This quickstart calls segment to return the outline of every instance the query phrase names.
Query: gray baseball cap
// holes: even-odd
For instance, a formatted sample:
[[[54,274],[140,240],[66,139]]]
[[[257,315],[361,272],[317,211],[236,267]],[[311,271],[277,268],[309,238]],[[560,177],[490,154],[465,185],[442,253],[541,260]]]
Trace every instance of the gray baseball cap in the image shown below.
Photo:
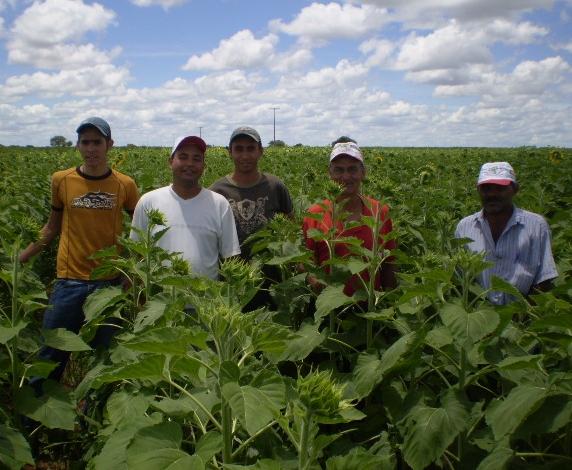
[[[261,138],[258,132],[254,128],[246,126],[242,126],[237,128],[232,132],[229,143],[229,147],[231,145],[234,139],[240,136],[246,136],[251,138],[257,142],[257,143],[261,144]]]
[[[99,117],[92,116],[88,118],[81,122],[76,131],[79,135],[86,127],[95,127],[103,136],[107,138],[111,138],[111,132],[109,124],[103,119]]]

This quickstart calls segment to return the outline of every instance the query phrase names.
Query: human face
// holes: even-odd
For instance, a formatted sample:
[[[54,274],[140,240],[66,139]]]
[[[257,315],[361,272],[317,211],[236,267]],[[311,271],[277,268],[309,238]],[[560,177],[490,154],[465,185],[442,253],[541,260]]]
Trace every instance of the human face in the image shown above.
[[[193,188],[199,186],[199,182],[205,167],[204,154],[199,147],[193,144],[183,144],[177,149],[172,157],[169,161],[173,176],[173,182],[176,186],[180,186],[188,188]]]
[[[361,184],[365,177],[365,169],[362,163],[355,158],[344,155],[340,155],[331,162],[329,167],[329,171],[331,179],[344,187],[343,196],[350,196],[360,194],[361,188]]]
[[[512,212],[513,203],[512,201],[517,189],[511,184],[506,186],[495,184],[480,184],[477,188],[481,201],[484,213],[492,215]]]
[[[107,169],[107,153],[111,148],[114,142],[110,139],[106,139],[95,127],[88,127],[82,131],[78,138],[78,141],[76,147],[80,153],[84,161],[84,167],[89,172],[93,172],[104,169]]]
[[[258,163],[263,153],[262,147],[253,139],[247,136],[239,136],[232,141],[229,149],[229,153],[234,163],[236,173],[246,174],[250,174],[258,172]]]

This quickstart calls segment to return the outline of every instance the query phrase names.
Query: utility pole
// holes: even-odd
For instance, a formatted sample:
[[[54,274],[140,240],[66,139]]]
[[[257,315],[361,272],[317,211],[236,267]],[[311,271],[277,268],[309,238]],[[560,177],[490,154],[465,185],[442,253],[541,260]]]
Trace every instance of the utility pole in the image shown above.
[[[276,110],[281,108],[277,107],[271,107],[270,109],[274,110],[273,111],[273,141],[275,144],[276,140],[276,120],[275,118]]]
[[[199,137],[203,138],[202,137],[202,130],[204,126],[199,126]]]

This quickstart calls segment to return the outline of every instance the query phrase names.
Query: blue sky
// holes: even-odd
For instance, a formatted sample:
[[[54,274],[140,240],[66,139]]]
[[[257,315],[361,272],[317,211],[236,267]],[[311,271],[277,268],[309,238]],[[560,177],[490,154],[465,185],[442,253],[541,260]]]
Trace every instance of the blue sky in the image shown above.
[[[74,128],[88,115],[98,115],[110,121],[116,144],[158,145],[170,146],[178,135],[200,133],[212,145],[225,145],[233,128],[242,124],[257,127],[266,143],[273,138],[273,106],[276,110],[276,138],[291,144],[325,145],[344,133],[353,137],[363,145],[400,146],[501,146],[546,145],[572,147],[572,0],[383,0],[323,2],[263,0],[130,0],[93,2],[86,0],[0,0],[0,145],[47,145],[54,134],[75,140]]]

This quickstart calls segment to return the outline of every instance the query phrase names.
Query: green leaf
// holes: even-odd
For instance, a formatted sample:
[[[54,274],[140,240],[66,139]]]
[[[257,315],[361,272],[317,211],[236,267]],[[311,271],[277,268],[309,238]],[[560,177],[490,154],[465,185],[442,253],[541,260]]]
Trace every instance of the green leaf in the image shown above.
[[[440,457],[451,444],[460,432],[466,428],[469,415],[462,396],[450,388],[443,397],[441,408],[435,408],[424,405],[414,407],[406,418],[403,451],[405,461],[415,470],[425,468]]]
[[[141,331],[147,327],[154,324],[157,320],[163,316],[167,305],[164,302],[156,300],[151,300],[146,303],[144,307],[137,315],[135,319],[134,324],[133,330],[136,334]]]
[[[161,449],[159,450],[153,450],[134,456],[128,460],[128,465],[129,469],[146,470],[205,470],[205,464],[202,458],[197,455],[190,455],[179,449]]]
[[[231,361],[223,361],[220,366],[219,371],[219,382],[221,386],[229,382],[238,382],[240,377],[240,370],[237,364]]]
[[[182,441],[182,431],[180,425],[172,421],[168,422],[164,422],[147,427],[142,428],[138,430],[127,450],[127,463],[135,469],[140,467],[131,465],[131,460],[137,460],[137,456],[149,452],[150,449],[156,450],[171,449],[179,449]]]
[[[534,435],[552,434],[557,432],[564,427],[572,422],[572,401],[569,395],[558,395],[556,396],[549,396],[535,412],[528,416],[524,423],[520,426],[515,434],[516,438],[523,438],[527,440]]]
[[[550,314],[552,315],[547,315],[537,320],[530,325],[530,329],[534,331],[542,331],[551,328],[567,329],[566,330],[572,329],[572,315],[568,314]]]
[[[329,458],[326,463],[326,470],[393,470],[395,467],[395,461],[391,456],[375,455],[360,447],[353,447],[349,453]]]
[[[0,344],[7,344],[10,340],[18,335],[29,323],[22,321],[18,321],[14,327],[8,327],[0,326]]]
[[[136,416],[122,427],[111,434],[107,439],[100,453],[93,458],[90,463],[92,464],[95,470],[129,470],[134,467],[129,467],[127,463],[127,448],[136,434],[140,429],[160,423],[162,418],[157,412],[154,417],[144,416]]]
[[[93,379],[93,386],[97,388],[100,384],[123,380],[136,379],[148,379],[157,381],[163,379],[163,370],[166,358],[160,355],[150,355],[140,357],[139,361],[125,366],[111,367],[106,369],[97,377]]]
[[[95,290],[92,294],[88,296],[83,306],[83,310],[87,321],[90,322],[103,314],[105,310],[123,300],[125,295],[121,287],[113,286]]]
[[[544,356],[542,355],[527,355],[525,356],[511,356],[503,360],[497,364],[497,367],[504,370],[512,370],[531,369],[540,370],[540,363]]]
[[[546,388],[525,384],[513,388],[507,396],[502,400],[494,400],[488,407],[486,411],[486,420],[492,429],[495,437],[498,441],[505,436],[514,433],[519,426],[523,423],[525,419],[541,405],[547,396],[547,392]]]
[[[34,459],[31,453],[30,446],[22,434],[11,428],[0,424],[0,460],[1,466],[5,466],[13,470],[19,470],[26,464],[34,465]]]
[[[513,450],[509,446],[508,440],[503,440],[486,458],[482,460],[476,470],[505,470],[515,454]]]
[[[473,344],[495,331],[500,321],[499,315],[492,308],[482,307],[470,313],[466,312],[464,308],[459,304],[449,303],[442,306],[440,313],[441,318],[444,324],[449,330],[455,342],[468,350],[472,348]]]
[[[218,432],[214,431],[210,431],[203,435],[199,440],[196,445],[195,450],[195,454],[201,457],[204,462],[208,462],[211,458],[217,454],[222,451],[223,446],[222,435]]]
[[[56,349],[72,352],[77,351],[87,351],[92,349],[81,337],[74,333],[63,328],[58,328],[54,329],[46,329],[41,331],[46,345]]]
[[[124,343],[125,347],[138,351],[154,353],[179,355],[183,355],[187,354],[192,346],[196,346],[202,349],[207,349],[206,340],[208,336],[207,332],[196,328],[168,327],[164,327],[147,331]]]
[[[362,353],[358,358],[356,366],[354,370],[354,379],[355,387],[359,397],[362,398],[370,394],[375,387],[390,373],[400,366],[409,359],[409,355],[415,348],[418,342],[418,336],[417,332],[410,332],[391,345],[386,351],[382,353],[381,358],[368,353]]]
[[[272,421],[279,412],[283,404],[285,396],[285,385],[278,377],[272,381],[263,381],[255,387],[247,385],[241,387],[235,382],[226,383],[222,388],[222,393],[224,397],[229,403],[234,414],[251,436]]]
[[[316,323],[319,323],[321,319],[327,315],[332,311],[338,308],[353,302],[351,297],[349,297],[343,293],[344,285],[338,286],[327,286],[316,299],[316,311],[314,317]]]
[[[71,399],[70,393],[65,390],[63,386],[58,383],[51,380],[46,380],[43,384],[43,388],[44,394],[37,399],[32,388],[28,386],[22,388],[15,398],[15,406],[20,413],[41,423],[45,426],[51,429],[60,429],[73,430],[75,422],[75,405]]]
[[[122,422],[131,420],[135,416],[143,416],[150,404],[151,398],[140,393],[130,393],[124,390],[120,390],[111,395],[106,404],[108,420],[118,428]]]
[[[282,361],[296,361],[304,359],[317,347],[324,342],[327,336],[326,331],[319,332],[318,325],[310,323],[304,323],[299,330],[295,332],[295,336],[288,341],[286,349],[277,358],[271,354],[269,355],[275,359],[275,362]]]

